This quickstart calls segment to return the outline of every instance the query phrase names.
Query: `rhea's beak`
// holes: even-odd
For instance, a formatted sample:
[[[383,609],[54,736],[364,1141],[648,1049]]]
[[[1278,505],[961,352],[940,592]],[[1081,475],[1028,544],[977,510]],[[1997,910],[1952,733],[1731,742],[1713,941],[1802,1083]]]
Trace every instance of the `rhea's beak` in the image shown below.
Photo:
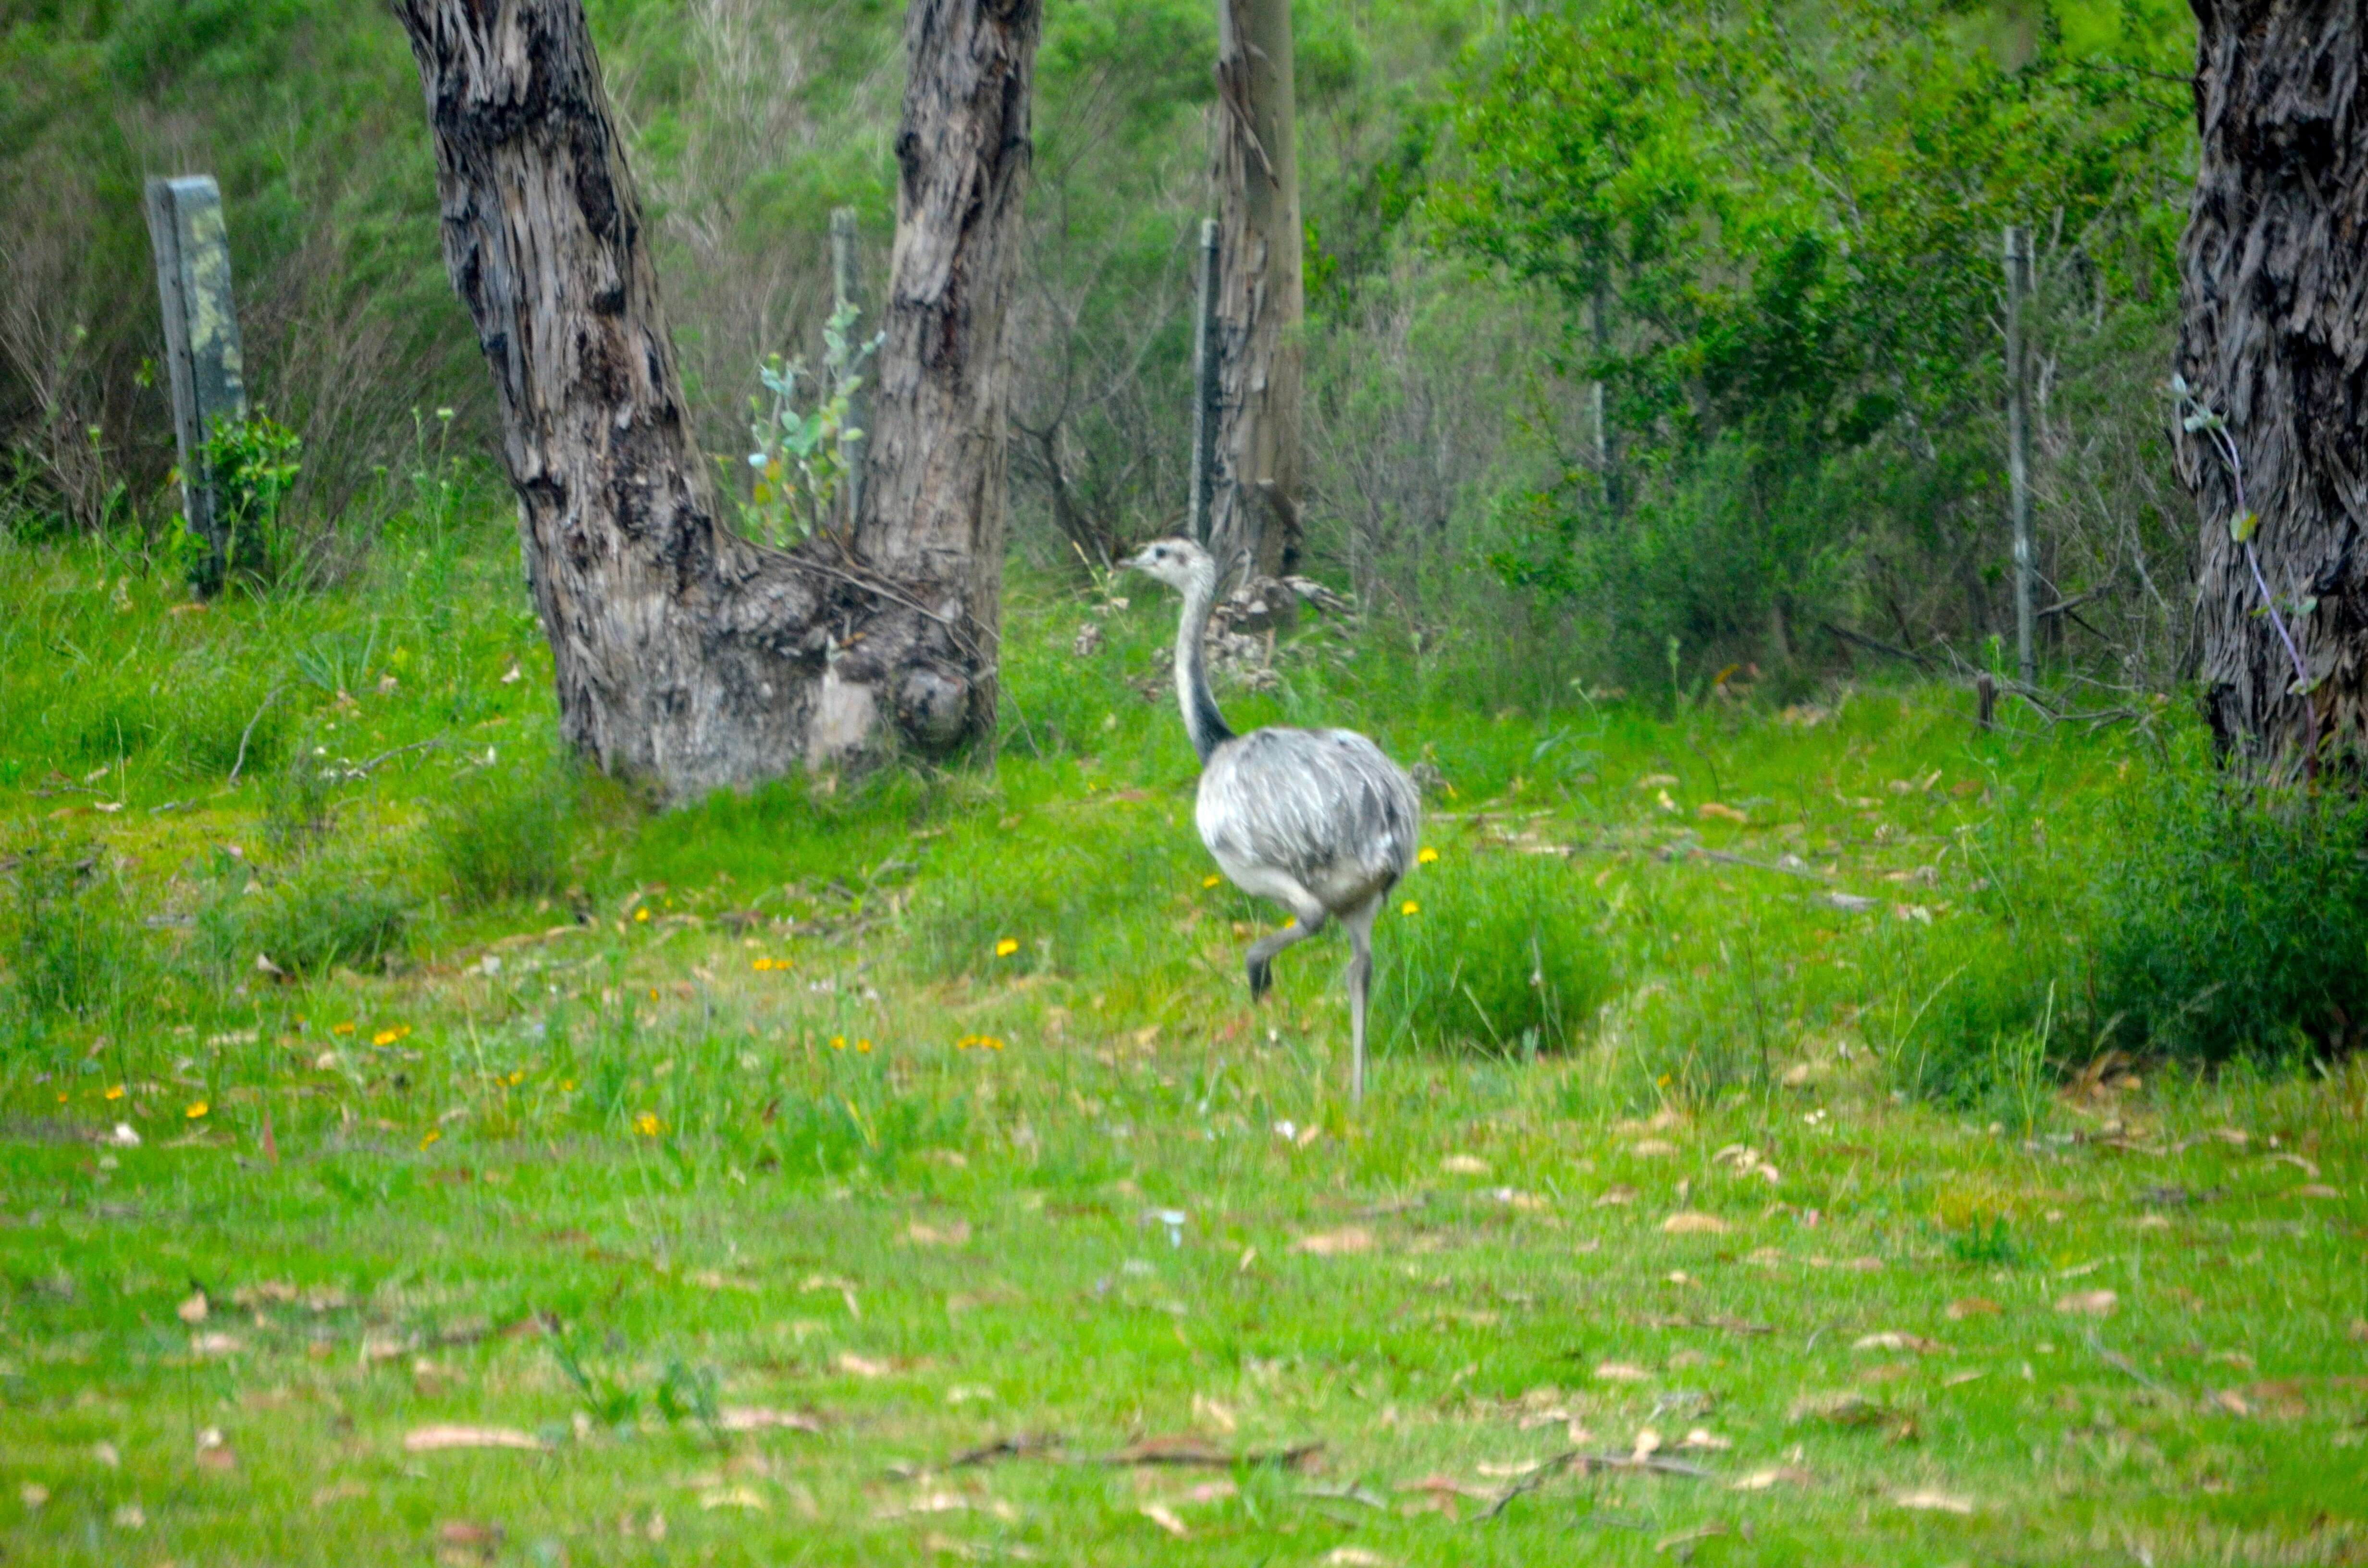
[[[1117,564],[1121,570],[1148,571],[1150,556],[1147,549],[1133,555],[1120,560]]]

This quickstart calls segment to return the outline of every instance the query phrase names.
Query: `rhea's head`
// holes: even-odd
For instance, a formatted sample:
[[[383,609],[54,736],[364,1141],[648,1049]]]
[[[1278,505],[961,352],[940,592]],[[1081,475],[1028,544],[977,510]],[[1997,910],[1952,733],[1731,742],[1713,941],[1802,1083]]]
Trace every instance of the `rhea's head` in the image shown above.
[[[1190,588],[1196,580],[1214,583],[1215,568],[1213,558],[1201,546],[1180,537],[1156,540],[1120,563],[1124,567],[1144,573],[1180,591]]]

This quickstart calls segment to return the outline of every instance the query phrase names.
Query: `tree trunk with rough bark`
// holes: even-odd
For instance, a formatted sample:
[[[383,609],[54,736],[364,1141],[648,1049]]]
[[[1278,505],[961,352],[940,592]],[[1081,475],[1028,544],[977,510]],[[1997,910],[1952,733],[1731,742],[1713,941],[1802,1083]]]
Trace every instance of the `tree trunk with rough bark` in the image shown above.
[[[2202,597],[2207,712],[2225,756],[2277,775],[2312,768],[2333,749],[2357,753],[2368,737],[2368,559],[2360,536],[2368,523],[2368,7],[2359,0],[2192,0],[2200,28],[2195,97],[2201,144],[2196,188],[2180,252],[2183,319],[2178,362],[2198,415],[2180,436],[2179,462],[2203,514]],[[2244,516],[2259,515],[2247,549]]]
[[[553,652],[563,735],[607,771],[644,780],[677,801],[909,743],[936,754],[993,734],[996,602],[1000,563],[1001,322],[1017,199],[1008,188],[1028,166],[1026,95],[1038,23],[1037,1],[915,0],[906,29],[912,79],[899,145],[905,181],[877,413],[896,444],[873,437],[865,504],[849,554],[825,540],[785,553],[748,542],[723,522],[708,465],[694,442],[638,203],[579,0],[398,0],[424,86],[437,148],[445,256],[494,375],[531,590]],[[951,188],[974,193],[966,206],[930,197]],[[908,253],[931,258],[916,274],[904,265]]]
[[[1217,310],[1220,403],[1209,533],[1211,551],[1227,569],[1246,561],[1255,573],[1272,576],[1296,569],[1300,547],[1303,234],[1296,170],[1291,0],[1220,0],[1215,180],[1220,193],[1220,264]]]

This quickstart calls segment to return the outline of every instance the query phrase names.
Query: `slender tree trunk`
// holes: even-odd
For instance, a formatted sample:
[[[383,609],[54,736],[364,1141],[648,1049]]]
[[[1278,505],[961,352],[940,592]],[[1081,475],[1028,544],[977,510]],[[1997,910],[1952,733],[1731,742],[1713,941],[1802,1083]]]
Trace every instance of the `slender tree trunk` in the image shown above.
[[[1216,180],[1220,194],[1219,360],[1221,392],[1210,526],[1210,549],[1227,567],[1246,557],[1256,571],[1270,575],[1295,569],[1300,548],[1303,235],[1296,174],[1291,0],[1218,0],[1219,22]]]
[[[872,567],[927,589],[905,613],[908,632],[930,655],[895,681],[897,710],[905,728],[941,748],[966,738],[991,745],[995,733],[1001,568],[1005,540],[1010,378],[1004,335],[1017,265],[1022,202],[1030,157],[1031,70],[1042,22],[1041,0],[909,0],[906,21],[907,85],[896,151],[900,172],[899,207],[858,540],[860,553]]]
[[[2195,95],[2201,143],[2196,189],[2180,253],[2183,318],[2178,366],[2197,403],[2225,419],[2225,431],[2185,429],[2179,439],[2180,466],[2203,515],[2201,603],[2207,713],[2226,755],[2281,773],[2312,767],[2328,741],[2354,750],[2368,726],[2368,564],[2360,545],[2368,518],[2368,8],[2359,0],[2192,0],[2200,28]],[[2249,553],[2232,528],[2248,509],[2260,518]]]
[[[973,399],[928,402],[918,419],[972,420],[961,428],[920,430],[905,407],[895,456],[872,444],[871,485],[853,561],[817,546],[790,554],[754,546],[721,523],[709,469],[694,442],[636,198],[579,0],[398,0],[423,83],[437,148],[445,255],[494,376],[531,589],[553,652],[563,734],[607,771],[647,780],[676,800],[877,749],[896,737],[939,751],[993,725],[992,634],[1000,542],[999,510],[961,514],[945,497],[968,493],[985,509],[994,487],[925,486],[901,468],[946,449],[971,451],[973,470],[999,473],[1000,417],[988,405],[1002,382],[995,336],[951,330],[925,347],[892,324],[881,403],[887,414],[899,376],[905,389],[976,379]],[[907,187],[897,247],[934,253],[944,269],[998,297],[1008,249],[1003,205],[951,213],[911,198],[916,182],[990,184],[974,161],[985,151],[1008,168],[1015,154],[1001,142],[982,149],[949,129],[966,108],[922,89],[908,96],[902,136]],[[971,13],[977,31],[1019,38],[1020,101],[1036,24],[1033,0],[1001,22],[972,5],[917,3],[915,17]],[[915,25],[907,40],[917,51],[965,45],[966,34]],[[929,85],[977,62],[916,59],[914,79]],[[927,489],[933,504],[890,515],[872,496]],[[932,296],[902,280],[891,317]],[[937,227],[908,244],[905,224]],[[1016,160],[1025,165],[1025,107]]]

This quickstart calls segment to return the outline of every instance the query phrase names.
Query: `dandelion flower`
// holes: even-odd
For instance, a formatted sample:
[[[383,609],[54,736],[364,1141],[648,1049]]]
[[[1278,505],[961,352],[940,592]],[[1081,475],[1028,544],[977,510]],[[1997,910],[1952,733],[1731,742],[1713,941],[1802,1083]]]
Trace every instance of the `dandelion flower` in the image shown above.
[[[867,1038],[859,1038],[856,1043],[856,1049],[859,1053],[869,1053],[872,1048],[872,1042]]]
[[[62,1090],[57,1092],[57,1102],[64,1105],[69,1099],[69,1093]]]
[[[104,1094],[104,1098],[109,1101],[113,1101],[122,1098],[126,1093],[124,1085],[119,1084],[108,1087]]]
[[[357,1025],[351,1019],[338,1023],[333,1027],[332,1033],[340,1036],[350,1035],[356,1032]]]
[[[1223,879],[1220,875],[1212,874],[1205,876],[1201,884],[1204,889],[1214,889],[1220,885]]]
[[[377,1031],[372,1038],[372,1045],[379,1047],[385,1047],[396,1043],[401,1037],[396,1030],[389,1028]]]
[[[514,1070],[508,1076],[508,1083],[514,1086],[522,1083],[525,1074],[523,1070]]]
[[[646,924],[651,917],[647,907],[643,906],[636,909],[633,915],[634,922],[638,924]]]
[[[1419,911],[1419,905],[1417,900],[1407,899],[1401,904],[1401,915],[1408,916],[1417,915]]]
[[[1005,1043],[999,1037],[988,1036],[984,1038],[982,1044],[987,1049],[1000,1052],[1005,1047]]]
[[[1426,865],[1436,862],[1440,858],[1439,852],[1435,847],[1424,846],[1419,851],[1417,858],[1417,864]]]
[[[575,1080],[564,1078],[559,1085],[564,1093],[573,1093],[575,1087]]]
[[[439,1129],[430,1129],[422,1137],[419,1143],[419,1148],[424,1151],[439,1141],[442,1135]]]
[[[188,1105],[185,1111],[185,1118],[193,1120],[204,1118],[209,1114],[210,1107],[206,1101],[199,1100]]]
[[[846,1048],[847,1042],[844,1035],[834,1035],[829,1041],[831,1049],[843,1051]]]
[[[1001,939],[996,944],[995,952],[996,957],[1001,958],[1009,957],[1018,952],[1020,945],[1016,938],[1007,937]]]
[[[768,972],[773,967],[773,962],[769,958],[760,957],[753,960],[752,969],[757,972]]]
[[[662,1124],[656,1113],[644,1111],[636,1118],[634,1127],[635,1132],[645,1137],[657,1137],[661,1131]]]
[[[650,987],[648,994],[649,999],[654,1002],[659,1000],[659,991],[655,987]]]

